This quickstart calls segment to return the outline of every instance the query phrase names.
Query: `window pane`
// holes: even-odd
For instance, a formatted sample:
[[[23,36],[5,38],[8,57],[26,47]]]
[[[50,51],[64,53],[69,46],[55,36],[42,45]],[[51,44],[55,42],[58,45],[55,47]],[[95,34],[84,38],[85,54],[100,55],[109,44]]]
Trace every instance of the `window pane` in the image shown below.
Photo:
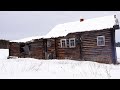
[[[71,46],[74,46],[74,40],[71,40]]]
[[[71,39],[73,40],[70,40],[70,48],[71,46],[74,47],[75,45],[75,39]]]
[[[47,41],[47,47],[51,47],[51,41]]]
[[[98,44],[100,45],[104,45],[104,41],[99,41]]]
[[[99,41],[103,41],[103,37],[99,37],[98,39]]]
[[[69,47],[69,39],[67,39],[67,47]]]
[[[65,40],[62,40],[62,47],[65,47]]]
[[[98,37],[97,41],[98,39],[97,43],[98,41],[98,45],[104,45],[105,43],[104,36],[102,37]]]

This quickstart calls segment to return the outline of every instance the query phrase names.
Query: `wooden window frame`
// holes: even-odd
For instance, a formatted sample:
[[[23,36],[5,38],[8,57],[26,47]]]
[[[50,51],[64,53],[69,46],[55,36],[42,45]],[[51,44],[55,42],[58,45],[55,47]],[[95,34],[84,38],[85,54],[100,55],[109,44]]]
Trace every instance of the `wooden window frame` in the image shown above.
[[[69,47],[72,48],[76,47],[76,45],[75,38],[70,38],[69,41]],[[74,46],[71,46],[71,40],[74,40]]]
[[[97,46],[105,46],[105,36],[97,36]],[[99,37],[102,37],[104,41],[104,44],[103,45],[99,45],[98,43],[99,41]]]
[[[61,48],[67,48],[67,43],[66,39],[62,39],[60,40]],[[65,47],[63,47],[62,42],[63,41],[65,41]]]

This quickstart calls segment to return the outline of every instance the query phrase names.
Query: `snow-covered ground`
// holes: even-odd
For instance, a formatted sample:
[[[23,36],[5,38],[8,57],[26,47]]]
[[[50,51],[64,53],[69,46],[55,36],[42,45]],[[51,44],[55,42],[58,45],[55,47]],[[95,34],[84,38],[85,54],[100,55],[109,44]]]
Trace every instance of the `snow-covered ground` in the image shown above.
[[[116,47],[117,59],[119,63],[120,61],[120,47]]]
[[[72,79],[77,78],[111,78],[111,76],[110,72],[112,69],[113,65],[109,65],[101,64],[94,62],[75,61],[67,60],[39,60],[27,58],[24,59],[20,58],[22,59],[18,59],[2,60],[0,62],[0,78],[8,78],[13,79],[17,78],[18,79],[23,78],[27,79],[32,78],[32,79],[43,78],[47,79],[46,78],[50,79],[50,78],[54,79],[58,78],[67,78],[65,79],[74,78]]]
[[[87,61],[81,61],[67,60],[69,59],[63,60],[40,60],[29,58],[24,58],[8,59],[2,58],[0,61],[0,79],[116,79],[120,78],[120,65],[106,64],[99,63],[95,62]],[[120,58],[119,55],[120,48],[117,48],[117,52],[118,58]],[[1,53],[0,55],[1,57]]]
[[[7,59],[7,58],[9,55],[9,49],[0,49],[0,60],[3,59]]]
[[[0,78],[3,79],[105,79],[120,78],[120,65],[116,65],[110,64],[112,65],[106,64],[102,64],[95,62],[86,61],[82,61],[64,60],[40,60],[28,58],[20,58],[18,59],[0,60]]]

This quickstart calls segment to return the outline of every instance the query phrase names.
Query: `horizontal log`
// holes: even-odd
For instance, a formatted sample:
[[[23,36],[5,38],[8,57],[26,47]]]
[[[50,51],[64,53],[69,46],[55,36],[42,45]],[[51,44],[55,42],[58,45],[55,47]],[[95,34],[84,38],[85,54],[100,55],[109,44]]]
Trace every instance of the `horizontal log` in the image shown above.
[[[95,58],[95,54],[96,56],[99,55],[104,56],[106,53],[83,53],[83,55],[82,53],[83,57],[87,55],[93,55]],[[108,53],[106,54],[108,55],[112,55],[112,53]]]
[[[83,53],[112,53],[112,51],[98,51],[100,50],[96,51],[86,50],[82,50]]]
[[[82,42],[88,42],[92,41],[93,42],[97,42],[97,38],[86,38],[82,39]],[[110,38],[106,37],[108,38],[105,37],[105,41],[111,41],[111,36]]]

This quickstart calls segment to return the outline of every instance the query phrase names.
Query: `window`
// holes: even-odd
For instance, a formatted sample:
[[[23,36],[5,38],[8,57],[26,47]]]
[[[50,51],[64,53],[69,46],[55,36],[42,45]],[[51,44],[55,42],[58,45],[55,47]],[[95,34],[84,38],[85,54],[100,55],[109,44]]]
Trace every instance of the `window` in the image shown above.
[[[23,47],[26,45],[24,43],[20,43],[20,53],[23,53],[24,51]]]
[[[61,41],[61,47],[63,48],[67,47],[66,39],[61,39],[60,43]]]
[[[25,53],[23,54],[29,55],[30,49],[30,45],[22,43],[20,45],[20,53]]]
[[[71,38],[70,40],[69,38],[69,47],[72,48],[70,47],[75,47],[75,38]]]
[[[105,37],[103,36],[98,36],[97,39],[97,46],[105,46]]]
[[[69,39],[67,39],[66,42],[68,49],[69,47]]]
[[[47,47],[51,47],[51,41],[49,39],[47,42]]]

